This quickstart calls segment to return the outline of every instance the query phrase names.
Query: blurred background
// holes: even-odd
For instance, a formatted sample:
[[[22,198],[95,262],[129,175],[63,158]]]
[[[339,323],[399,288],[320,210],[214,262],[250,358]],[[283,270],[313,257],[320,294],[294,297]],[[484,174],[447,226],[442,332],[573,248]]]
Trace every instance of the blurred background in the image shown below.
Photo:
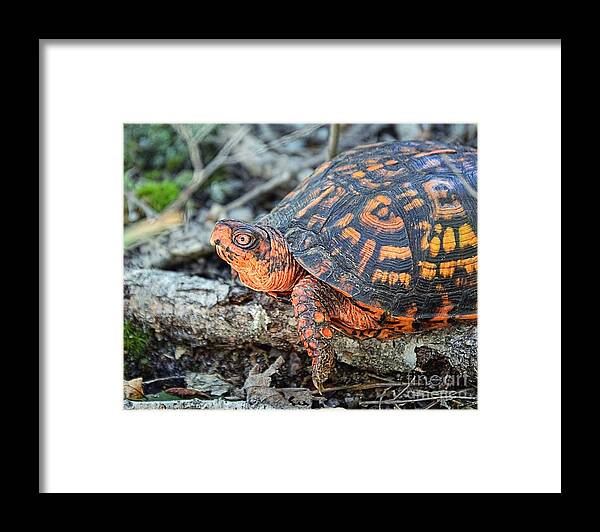
[[[476,124],[338,124],[335,146],[330,145],[332,125],[326,124],[125,124],[124,129],[124,204],[125,244],[128,248],[172,225],[182,222],[177,216],[164,216],[152,230],[142,225],[131,225],[144,219],[153,220],[166,211],[183,211],[183,221],[215,220],[225,215],[247,221],[267,212],[317,166],[332,155],[362,143],[396,140],[437,140],[477,146]]]

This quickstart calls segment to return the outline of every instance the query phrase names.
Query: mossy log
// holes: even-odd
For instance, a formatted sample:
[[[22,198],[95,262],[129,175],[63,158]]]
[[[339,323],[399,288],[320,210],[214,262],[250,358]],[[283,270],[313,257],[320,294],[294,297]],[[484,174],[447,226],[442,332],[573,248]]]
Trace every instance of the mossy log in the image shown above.
[[[239,349],[241,345],[254,344],[274,347],[283,351],[303,351],[296,333],[295,320],[290,303],[231,284],[176,272],[144,269],[131,269],[124,273],[124,307],[125,317],[153,330],[159,339],[178,345],[201,346],[217,346],[221,349]],[[477,373],[477,349],[476,324],[461,324],[438,330],[405,335],[398,339],[383,341],[372,339],[359,341],[339,335],[333,340],[338,360],[357,368],[383,375],[399,372],[421,372],[440,375],[459,375],[474,383]]]

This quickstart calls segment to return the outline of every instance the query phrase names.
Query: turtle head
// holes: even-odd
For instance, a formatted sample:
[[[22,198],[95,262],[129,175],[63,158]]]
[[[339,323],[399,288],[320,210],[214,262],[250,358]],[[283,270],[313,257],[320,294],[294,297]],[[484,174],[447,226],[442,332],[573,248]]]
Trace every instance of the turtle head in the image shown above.
[[[283,237],[279,231],[271,227],[251,224],[235,220],[221,220],[216,224],[211,236],[210,243],[214,246],[219,257],[229,264],[238,274],[243,284],[257,291],[290,291],[297,281],[304,273],[303,269],[294,259]]]

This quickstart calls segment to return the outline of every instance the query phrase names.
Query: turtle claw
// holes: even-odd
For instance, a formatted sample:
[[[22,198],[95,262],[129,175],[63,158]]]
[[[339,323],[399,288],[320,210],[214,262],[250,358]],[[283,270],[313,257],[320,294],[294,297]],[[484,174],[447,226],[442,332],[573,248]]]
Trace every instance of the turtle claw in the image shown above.
[[[313,375],[312,381],[317,391],[320,395],[323,395],[323,390],[324,390],[322,382],[318,377],[314,376]]]

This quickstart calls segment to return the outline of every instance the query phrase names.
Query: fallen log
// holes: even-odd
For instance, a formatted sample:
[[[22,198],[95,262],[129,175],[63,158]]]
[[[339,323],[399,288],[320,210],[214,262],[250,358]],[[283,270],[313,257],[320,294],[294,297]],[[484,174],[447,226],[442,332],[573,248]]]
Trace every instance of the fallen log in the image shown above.
[[[296,333],[295,320],[290,304],[244,288],[218,281],[176,272],[145,269],[125,270],[124,281],[124,317],[153,330],[157,337],[174,345],[205,346],[215,345],[222,349],[238,349],[243,345],[255,344],[274,347],[283,351],[303,351]],[[477,375],[477,347],[476,324],[461,324],[438,330],[405,335],[398,339],[383,341],[372,339],[360,341],[338,335],[333,341],[338,360],[360,369],[384,375],[399,372],[413,372],[439,376],[454,375],[464,379],[461,385],[473,385]]]

